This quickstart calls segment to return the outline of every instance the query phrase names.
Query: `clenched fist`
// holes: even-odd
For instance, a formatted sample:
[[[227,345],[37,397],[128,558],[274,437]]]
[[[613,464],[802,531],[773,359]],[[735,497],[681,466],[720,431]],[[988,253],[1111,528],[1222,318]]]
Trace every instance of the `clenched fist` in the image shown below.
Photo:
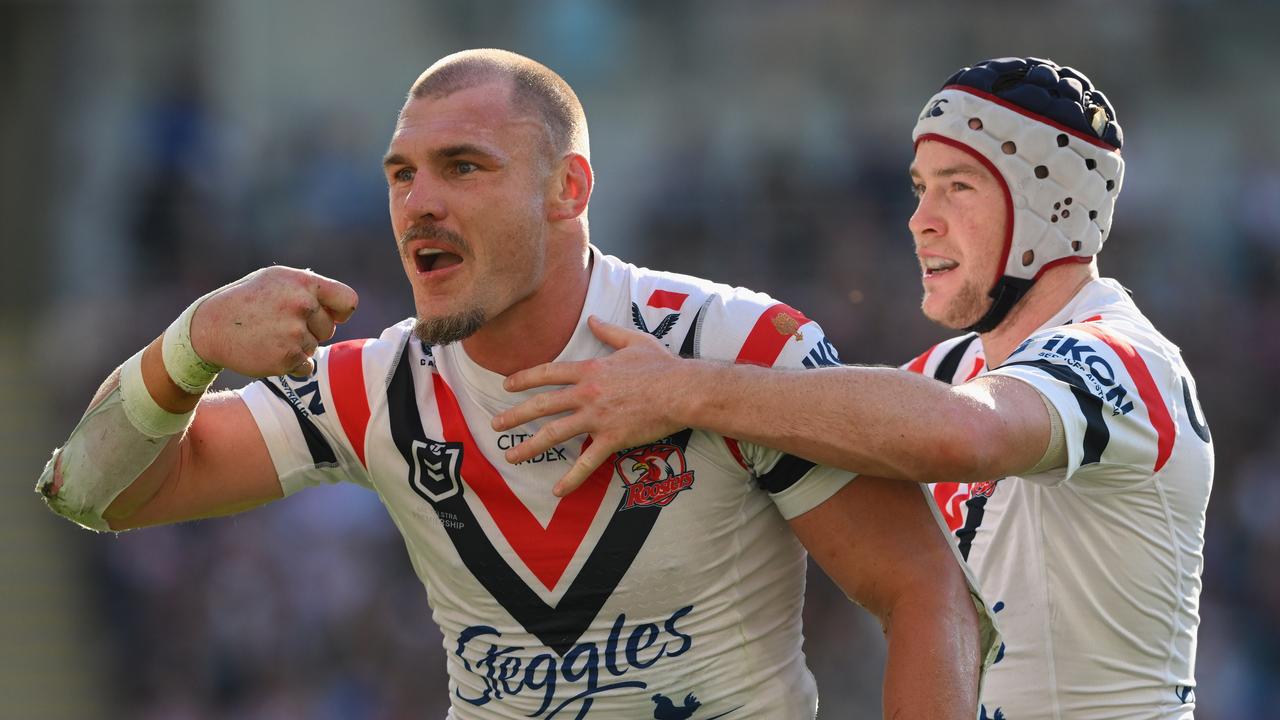
[[[357,293],[347,285],[307,270],[278,266],[258,270],[214,292],[199,305],[191,321],[192,348],[205,361],[250,377],[265,377],[286,374],[303,377],[314,371],[313,355],[318,345],[334,336],[336,324],[345,322],[357,308]]]

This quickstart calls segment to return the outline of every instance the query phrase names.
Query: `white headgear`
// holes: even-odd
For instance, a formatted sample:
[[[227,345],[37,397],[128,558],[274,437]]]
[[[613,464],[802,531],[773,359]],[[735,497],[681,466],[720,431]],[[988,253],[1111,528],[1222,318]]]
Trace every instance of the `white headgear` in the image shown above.
[[[1087,262],[1101,249],[1110,229],[1115,200],[1122,183],[1121,132],[1109,102],[1081,73],[1037,58],[1006,58],[984,62],[956,73],[926,105],[913,131],[913,142],[940,141],[969,153],[989,169],[1005,189],[1007,217],[1004,251],[990,294],[994,301],[990,311],[969,329],[984,332],[995,328],[1047,267],[1067,262]]]

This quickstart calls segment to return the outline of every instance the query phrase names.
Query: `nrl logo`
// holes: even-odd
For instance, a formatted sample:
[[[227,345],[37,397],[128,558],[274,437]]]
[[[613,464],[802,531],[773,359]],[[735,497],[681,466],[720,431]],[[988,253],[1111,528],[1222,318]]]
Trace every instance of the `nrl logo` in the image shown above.
[[[677,494],[690,488],[694,481],[694,472],[687,468],[684,454],[677,446],[666,443],[658,443],[633,449],[615,458],[615,470],[624,482],[625,492],[619,510],[628,510],[636,507],[663,506],[670,504]]]
[[[411,487],[418,495],[431,502],[438,502],[458,494],[460,490],[459,473],[463,449],[462,442],[415,441],[411,444],[414,463],[409,479]]]

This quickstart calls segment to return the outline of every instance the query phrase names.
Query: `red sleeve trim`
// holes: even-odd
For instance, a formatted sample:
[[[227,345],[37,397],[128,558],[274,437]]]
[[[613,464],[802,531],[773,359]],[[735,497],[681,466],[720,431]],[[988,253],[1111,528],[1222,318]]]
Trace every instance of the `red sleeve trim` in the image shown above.
[[[799,341],[804,339],[800,327],[810,322],[802,313],[783,303],[777,303],[763,312],[747,337],[735,361],[736,363],[772,367],[788,341],[794,338]]]
[[[1157,456],[1152,472],[1158,472],[1167,461],[1171,454],[1176,434],[1175,427],[1167,407],[1145,362],[1130,343],[1094,324],[1075,326],[1097,337],[1113,349],[1121,359],[1127,371],[1134,380],[1141,398],[1147,409],[1148,417],[1157,434]]]
[[[368,467],[365,454],[365,441],[370,411],[363,370],[363,349],[370,340],[352,340],[331,345],[328,352],[328,364],[331,391],[334,401],[335,411],[346,436],[363,466]]]

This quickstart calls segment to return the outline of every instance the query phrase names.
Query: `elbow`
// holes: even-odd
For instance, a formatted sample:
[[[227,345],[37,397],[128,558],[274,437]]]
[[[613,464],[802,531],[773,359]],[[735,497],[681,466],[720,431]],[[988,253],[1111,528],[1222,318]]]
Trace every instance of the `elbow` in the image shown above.
[[[58,515],[84,528],[96,531],[107,531],[111,529],[106,521],[87,500],[76,493],[65,492],[65,480],[61,460],[62,448],[58,448],[46,465],[35,487],[37,494],[41,495],[49,509]]]
[[[980,482],[995,479],[1001,465],[1003,443],[997,419],[986,417],[987,413],[962,412],[953,414],[945,419],[945,430],[939,433],[937,442],[924,457],[924,466],[920,471],[920,482]]]

